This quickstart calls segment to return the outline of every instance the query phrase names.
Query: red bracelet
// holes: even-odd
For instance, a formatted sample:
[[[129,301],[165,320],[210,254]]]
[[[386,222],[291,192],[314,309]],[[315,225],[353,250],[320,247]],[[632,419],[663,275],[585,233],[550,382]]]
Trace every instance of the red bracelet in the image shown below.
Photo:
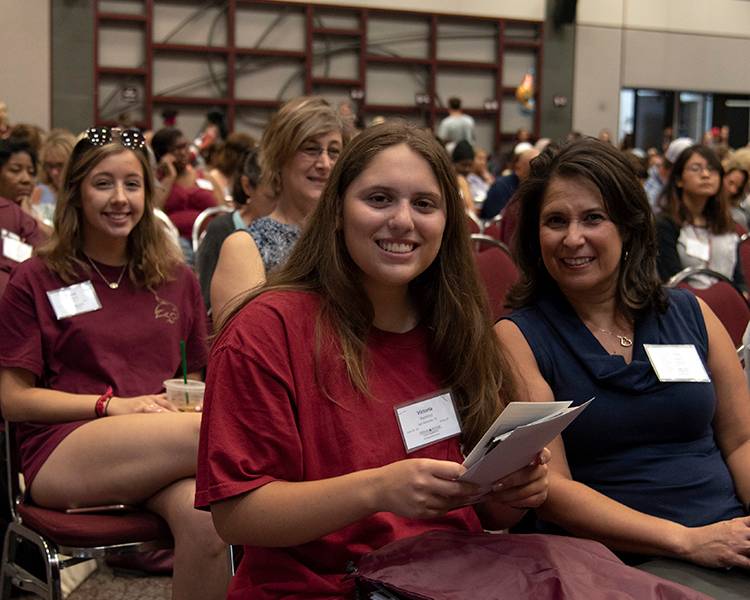
[[[113,395],[113,391],[111,385],[106,390],[97,400],[95,406],[95,412],[97,419],[107,415],[107,406],[109,402]]]

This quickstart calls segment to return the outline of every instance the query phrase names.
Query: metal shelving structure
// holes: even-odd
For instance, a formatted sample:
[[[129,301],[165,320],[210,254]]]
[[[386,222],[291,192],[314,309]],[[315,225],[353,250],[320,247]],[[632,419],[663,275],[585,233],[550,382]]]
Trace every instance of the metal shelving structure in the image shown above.
[[[494,78],[494,97],[483,106],[466,106],[463,112],[493,124],[495,147],[512,139],[514,133],[503,130],[503,100],[514,97],[517,85],[503,85],[503,58],[508,51],[530,56],[536,73],[534,91],[535,105],[539,107],[543,49],[543,22],[314,4],[287,3],[276,0],[227,0],[220,10],[225,20],[226,41],[218,45],[159,42],[153,39],[155,5],[195,6],[185,0],[143,0],[141,13],[135,14],[100,11],[103,0],[94,2],[95,36],[95,119],[98,124],[113,124],[114,120],[103,111],[100,84],[106,81],[143,88],[138,104],[142,114],[135,125],[151,129],[154,108],[207,107],[224,109],[229,129],[234,127],[238,110],[258,109],[273,110],[282,102],[276,98],[241,98],[236,94],[236,82],[247,60],[280,61],[298,66],[302,71],[304,94],[315,94],[333,90],[362,97],[357,100],[359,110],[366,115],[401,115],[422,120],[425,126],[434,127],[447,112],[437,96],[437,78],[442,74],[479,74]],[[161,57],[176,57],[191,60],[216,60],[223,65],[222,81],[226,93],[207,96],[154,93],[154,61]],[[237,13],[251,9],[290,11],[304,18],[303,49],[295,50],[280,48],[242,46],[236,38]],[[426,27],[426,57],[382,55],[373,51],[368,34],[368,25],[372,19],[391,19],[395,22],[410,21]],[[426,77],[419,103],[398,103],[368,102],[368,68],[419,69]],[[480,26],[493,32],[495,61],[454,60],[439,57],[440,25]],[[143,65],[129,67],[100,64],[100,38],[101,32],[123,30],[137,31],[143,39]],[[356,53],[356,76],[343,77],[314,73],[314,49],[316,44],[325,46],[336,42],[351,42],[347,52]],[[356,25],[344,27],[325,25],[325,18],[343,17]],[[535,110],[531,119],[533,134],[539,135],[540,111]]]

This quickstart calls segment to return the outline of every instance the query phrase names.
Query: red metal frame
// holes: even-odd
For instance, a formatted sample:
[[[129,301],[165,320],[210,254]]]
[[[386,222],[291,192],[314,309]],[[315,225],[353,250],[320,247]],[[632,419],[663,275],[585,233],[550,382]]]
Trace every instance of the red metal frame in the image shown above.
[[[495,145],[511,140],[514,134],[502,132],[502,99],[515,94],[515,87],[503,85],[503,57],[508,50],[527,51],[534,54],[536,71],[534,96],[537,108],[533,118],[533,134],[539,135],[540,123],[541,75],[543,63],[543,22],[394,10],[388,9],[310,4],[288,3],[278,0],[228,0],[226,8],[227,45],[217,46],[153,42],[154,0],[144,0],[144,11],[142,15],[119,14],[99,11],[99,0],[94,1],[95,32],[94,103],[95,121],[100,124],[106,123],[99,111],[99,85],[102,76],[142,77],[144,89],[142,127],[151,128],[154,105],[226,107],[227,123],[230,129],[234,127],[237,108],[275,109],[279,101],[235,98],[238,57],[247,56],[288,59],[303,62],[305,71],[304,92],[312,95],[319,87],[360,89],[365,93],[364,100],[358,102],[360,111],[371,114],[379,113],[423,114],[428,126],[433,127],[448,110],[438,105],[436,94],[436,76],[442,70],[463,70],[494,73],[498,110],[487,110],[482,107],[466,107],[465,113],[480,117],[494,117]],[[153,94],[153,57],[162,53],[224,56],[226,61],[226,97],[201,97]],[[237,7],[258,6],[293,6],[305,15],[305,51],[238,47],[235,37]],[[414,65],[426,67],[429,74],[426,92],[430,99],[429,105],[377,105],[367,103],[367,66],[371,64]],[[368,19],[373,16],[417,18],[429,21],[428,56],[424,58],[380,56],[367,54]],[[496,48],[497,60],[493,62],[437,59],[438,27],[440,23],[461,21],[471,23],[495,23],[497,28]],[[143,26],[145,37],[145,66],[134,68],[110,67],[98,63],[99,32],[101,27],[119,27],[124,26]],[[359,39],[358,78],[315,77],[312,72],[312,53],[314,40],[326,37]],[[358,16],[359,29],[315,26],[316,14],[335,14],[345,12]],[[507,29],[514,26],[529,30],[533,37],[522,39],[508,36]]]

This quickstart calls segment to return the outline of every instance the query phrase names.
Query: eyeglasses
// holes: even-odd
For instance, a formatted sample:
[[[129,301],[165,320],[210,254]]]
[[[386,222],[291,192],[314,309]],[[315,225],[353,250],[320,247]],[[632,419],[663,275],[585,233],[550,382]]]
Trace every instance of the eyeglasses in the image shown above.
[[[341,153],[341,149],[337,147],[331,147],[325,148],[317,144],[304,144],[298,151],[312,162],[317,161],[321,156],[325,152],[332,163],[335,163],[338,159]]]
[[[119,143],[126,148],[133,150],[141,150],[145,149],[146,143],[144,138],[140,131],[136,129],[124,129],[117,127],[93,127],[86,130],[84,134],[86,140],[94,146],[103,146],[112,143]]]
[[[719,170],[715,167],[711,165],[703,165],[694,163],[689,165],[685,166],[684,170],[691,173],[696,174],[701,174],[705,170],[711,175],[718,174]]]

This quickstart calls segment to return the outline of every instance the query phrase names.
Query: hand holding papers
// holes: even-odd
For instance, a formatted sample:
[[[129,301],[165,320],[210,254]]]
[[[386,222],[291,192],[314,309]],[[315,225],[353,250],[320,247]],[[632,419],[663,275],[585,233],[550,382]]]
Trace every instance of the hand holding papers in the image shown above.
[[[509,404],[466,458],[463,464],[468,470],[458,479],[480,485],[485,490],[498,480],[529,464],[537,454],[584,410],[593,398],[583,404],[570,409],[571,402],[514,402]]]

